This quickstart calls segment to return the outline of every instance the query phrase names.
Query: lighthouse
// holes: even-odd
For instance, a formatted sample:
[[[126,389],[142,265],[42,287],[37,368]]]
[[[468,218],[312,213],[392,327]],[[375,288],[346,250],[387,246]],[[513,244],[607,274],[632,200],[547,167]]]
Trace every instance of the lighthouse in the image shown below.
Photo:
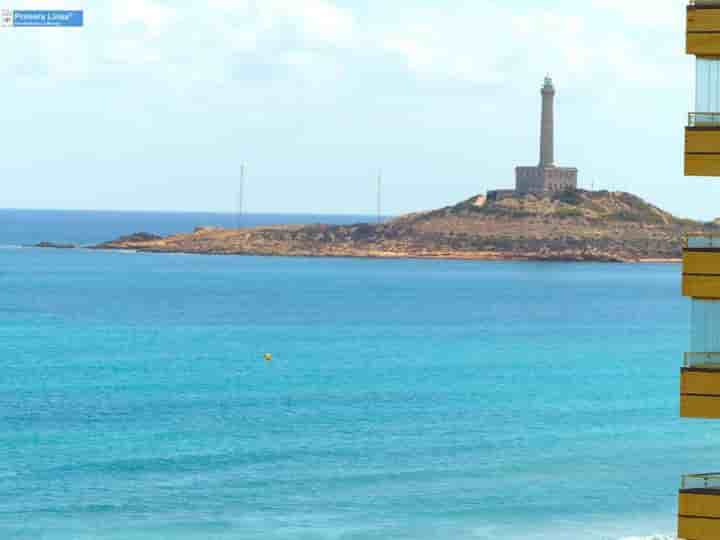
[[[554,109],[555,89],[552,80],[549,75],[544,79],[544,84],[541,90],[542,100],[541,126],[540,145],[540,157],[539,168],[555,167],[554,158]]]
[[[536,167],[521,166],[516,168],[516,193],[521,194],[535,193],[539,194],[554,191],[577,188],[578,169],[569,167],[561,167],[556,164],[554,152],[554,104],[556,93],[552,78],[547,74],[541,88],[541,98],[540,155],[539,163]]]

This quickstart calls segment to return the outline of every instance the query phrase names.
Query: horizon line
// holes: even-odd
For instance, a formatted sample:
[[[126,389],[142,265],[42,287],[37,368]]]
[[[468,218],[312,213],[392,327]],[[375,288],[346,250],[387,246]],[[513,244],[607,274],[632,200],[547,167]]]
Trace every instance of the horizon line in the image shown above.
[[[72,212],[121,213],[174,214],[202,214],[225,215],[232,217],[235,213],[228,211],[198,210],[173,210],[151,209],[99,209],[77,208],[29,208],[7,207],[0,207],[0,212],[5,211],[36,212]],[[265,211],[261,212],[246,212],[242,215],[287,215],[310,216],[353,216],[374,217],[377,213],[316,212],[311,212],[293,211],[289,212],[273,211]],[[402,214],[382,214],[386,217],[392,217]]]

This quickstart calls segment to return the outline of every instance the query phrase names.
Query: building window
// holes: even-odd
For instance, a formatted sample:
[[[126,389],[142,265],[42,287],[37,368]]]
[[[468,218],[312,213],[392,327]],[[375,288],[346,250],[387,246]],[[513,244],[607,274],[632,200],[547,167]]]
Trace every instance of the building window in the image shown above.
[[[713,352],[720,351],[720,301],[716,300],[707,300],[693,299],[691,306],[691,352]]]
[[[720,57],[698,57],[696,62],[695,115],[695,124],[720,124]]]

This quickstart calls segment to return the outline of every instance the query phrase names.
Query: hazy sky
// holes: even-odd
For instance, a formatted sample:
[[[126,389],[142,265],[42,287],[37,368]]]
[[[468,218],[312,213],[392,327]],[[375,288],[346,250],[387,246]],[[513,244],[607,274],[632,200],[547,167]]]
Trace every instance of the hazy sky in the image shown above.
[[[683,128],[693,104],[693,64],[684,53],[685,0],[111,0],[40,1],[16,0],[9,8],[85,9],[84,29],[0,28],[0,173],[3,189],[0,207],[193,210],[232,211],[241,162],[249,168],[246,201],[248,211],[366,213],[374,211],[376,170],[383,168],[385,211],[393,214],[450,204],[490,188],[512,187],[514,165],[536,165],[541,82],[549,71],[557,84],[556,156],[561,164],[579,167],[581,185],[634,192],[679,215],[707,218],[720,216],[720,182],[682,176]]]

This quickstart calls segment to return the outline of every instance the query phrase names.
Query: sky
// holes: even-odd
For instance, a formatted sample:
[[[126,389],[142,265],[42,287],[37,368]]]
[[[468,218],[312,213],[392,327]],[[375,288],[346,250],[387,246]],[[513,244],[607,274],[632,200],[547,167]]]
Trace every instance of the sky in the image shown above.
[[[681,216],[706,219],[719,218],[720,184],[712,179],[683,178],[683,129],[693,105],[694,59],[684,54],[685,0],[293,0],[8,0],[4,7],[16,9],[84,9],[84,28],[0,28],[0,208],[234,211],[241,164],[246,165],[245,209],[250,212],[373,214],[376,203],[376,176],[383,170],[383,213],[396,214],[448,205],[487,190],[514,186],[514,166],[537,164],[541,83],[548,72],[556,83],[556,158],[561,165],[579,167],[581,187],[629,191]]]

